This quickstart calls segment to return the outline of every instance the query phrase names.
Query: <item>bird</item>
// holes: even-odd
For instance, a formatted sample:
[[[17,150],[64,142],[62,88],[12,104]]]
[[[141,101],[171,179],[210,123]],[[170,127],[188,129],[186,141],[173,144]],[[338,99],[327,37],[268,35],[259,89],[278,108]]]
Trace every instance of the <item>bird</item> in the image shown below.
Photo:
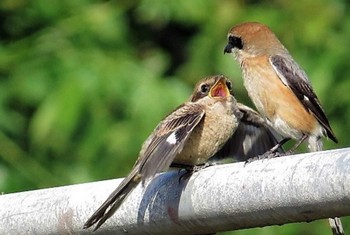
[[[219,150],[220,147],[231,137],[239,122],[239,112],[236,106],[236,101],[230,92],[232,88],[231,82],[224,76],[215,76],[205,79],[198,83],[193,93],[188,101],[178,107],[161,121],[150,136],[146,140],[142,146],[137,160],[130,173],[92,216],[88,219],[83,228],[87,228],[97,223],[95,230],[99,228],[114,212],[121,204],[129,193],[142,181],[142,185],[148,180],[153,178],[157,173],[168,169],[172,163],[181,165],[192,166],[204,163]]]
[[[322,137],[326,137],[337,143],[339,143],[330,125],[327,117],[319,101],[305,72],[292,57],[289,52],[279,40],[269,27],[261,23],[255,22],[246,22],[234,26],[229,30],[227,38],[228,42],[224,49],[224,53],[231,53],[239,64],[242,72],[243,82],[249,96],[260,114],[265,118],[266,122],[276,130],[283,138],[277,145],[265,154],[258,156],[258,159],[265,158],[271,156],[280,156],[280,154],[273,154],[276,149],[291,139],[295,139],[298,142],[289,150],[285,154],[292,154],[306,139],[308,142],[308,147],[310,151],[318,151],[322,150]],[[340,232],[334,234],[343,234]]]
[[[263,24],[255,22],[246,22],[233,27],[228,34],[228,43],[224,49],[224,53],[232,53],[240,65],[242,72],[245,87],[251,99],[259,112],[276,131],[286,138],[299,140],[294,149],[307,139],[309,143],[309,147],[312,152],[322,148],[322,142],[321,137],[325,136],[337,143],[338,141],[331,127],[324,111],[316,95],[306,74],[290,55],[288,51],[269,28]]]
[[[165,171],[171,166],[184,167],[206,164],[209,158],[217,156],[220,151],[220,159],[224,154],[231,157],[246,158],[265,152],[278,142],[277,138],[255,111],[244,105],[237,102],[233,95],[231,81],[223,75],[213,75],[202,79],[197,83],[191,96],[186,102],[179,106],[162,120],[142,145],[138,158],[129,174],[84,224],[84,230],[96,224],[93,230],[97,230],[118,209],[125,199],[139,183],[143,185],[153,179],[157,173]],[[236,130],[241,130],[237,132],[238,136],[234,136]]]

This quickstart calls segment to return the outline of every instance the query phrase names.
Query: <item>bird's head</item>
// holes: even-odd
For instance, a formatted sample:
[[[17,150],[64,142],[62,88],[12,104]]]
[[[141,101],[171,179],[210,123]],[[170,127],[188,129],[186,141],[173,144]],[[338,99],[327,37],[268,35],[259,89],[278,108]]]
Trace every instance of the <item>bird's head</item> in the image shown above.
[[[281,50],[285,50],[285,49],[270,28],[263,24],[254,22],[247,22],[235,26],[231,28],[228,34],[228,43],[224,49],[224,53],[233,53],[237,60],[240,61],[245,58],[252,57],[264,54],[270,55],[275,53]]]
[[[207,96],[214,99],[224,99],[231,96],[232,92],[232,82],[226,77],[222,75],[216,75],[214,76],[208,77],[203,79],[198,82],[196,86],[192,96],[191,97],[191,101],[193,102],[197,100],[206,96]]]

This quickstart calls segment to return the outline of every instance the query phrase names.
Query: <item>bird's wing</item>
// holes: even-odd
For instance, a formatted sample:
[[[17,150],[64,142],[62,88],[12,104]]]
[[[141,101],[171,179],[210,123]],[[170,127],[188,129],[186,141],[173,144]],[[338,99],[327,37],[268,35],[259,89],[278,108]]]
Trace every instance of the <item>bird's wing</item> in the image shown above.
[[[331,128],[328,120],[315,93],[314,92],[308,79],[305,73],[297,64],[292,58],[287,58],[280,55],[270,56],[270,62],[276,73],[283,83],[290,88],[300,101],[307,110],[312,113],[321,125],[323,126],[327,133],[327,136],[336,142],[338,142]]]
[[[187,103],[189,104],[181,106],[163,120],[156,128],[153,135],[150,136],[146,141],[138,161],[136,164],[140,164],[139,172],[142,176],[142,182],[144,183],[147,178],[153,177],[156,173],[167,169],[173,161],[177,154],[181,152],[188,138],[194,129],[203,118],[205,114],[203,105]]]
[[[110,195],[106,200],[87,221],[84,225],[84,228],[87,228],[97,223],[97,224],[94,230],[97,230],[118,208],[126,197],[142,179],[143,184],[147,178],[152,178],[156,173],[168,168],[175,157],[182,149],[188,137],[204,116],[204,109],[201,105],[191,104],[187,104],[179,107],[162,121],[156,128],[155,130],[145,142],[140,155],[131,172]]]
[[[214,158],[214,160],[218,160],[222,158],[232,157],[239,161],[245,161],[250,158],[263,154],[268,151],[276,145],[284,138],[278,134],[273,130],[257,112],[250,108],[238,102],[237,104],[239,111],[243,114],[237,129],[232,136],[219,152],[218,152]],[[281,146],[278,150],[278,152],[284,152]]]

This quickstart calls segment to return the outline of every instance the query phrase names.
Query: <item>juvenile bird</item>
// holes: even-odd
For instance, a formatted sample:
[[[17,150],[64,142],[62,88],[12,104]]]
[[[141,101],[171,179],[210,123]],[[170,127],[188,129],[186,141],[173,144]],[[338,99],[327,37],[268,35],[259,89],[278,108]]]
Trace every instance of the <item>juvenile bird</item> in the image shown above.
[[[149,179],[152,179],[156,173],[167,170],[172,163],[182,165],[193,166],[204,163],[218,151],[232,135],[238,125],[240,117],[235,98],[231,95],[230,91],[232,87],[231,83],[225,76],[215,76],[205,79],[198,83],[192,95],[189,100],[177,108],[160,122],[153,132],[144,143],[142,147],[138,158],[130,173],[92,216],[88,219],[83,228],[87,228],[97,223],[95,230],[99,228],[118,208],[127,196],[136,186],[141,180],[143,184]]]
[[[296,62],[271,30],[267,26],[260,23],[249,22],[237,25],[231,28],[228,34],[228,43],[224,49],[224,53],[232,53],[235,59],[239,64],[241,68],[245,87],[251,99],[260,113],[275,130],[285,138],[274,148],[262,157],[269,156],[275,149],[283,144],[290,139],[296,139],[297,143],[288,151],[290,155],[301,143],[307,139],[310,151],[317,151],[322,150],[322,141],[321,137],[325,136],[337,143],[338,142],[326,116],[306,74]]]

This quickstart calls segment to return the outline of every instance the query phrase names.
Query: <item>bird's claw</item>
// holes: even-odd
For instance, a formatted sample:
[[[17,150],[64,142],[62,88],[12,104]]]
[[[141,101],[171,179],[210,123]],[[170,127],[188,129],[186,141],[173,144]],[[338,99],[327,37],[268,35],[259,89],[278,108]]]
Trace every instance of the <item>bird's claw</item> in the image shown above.
[[[202,164],[201,165],[197,165],[193,166],[193,167],[192,171],[195,172],[197,172],[208,167],[216,165],[215,163],[207,163],[209,162]]]
[[[195,165],[190,168],[188,167],[185,168],[185,170],[184,174],[179,177],[179,183],[181,183],[181,181],[185,176],[186,178],[190,176],[194,173],[211,166],[216,165],[215,163],[206,163],[199,165]]]
[[[284,153],[274,152],[269,151],[261,155],[255,156],[257,157],[249,158],[249,159],[245,161],[245,165],[253,162],[259,160],[270,159],[283,156],[285,155]]]

